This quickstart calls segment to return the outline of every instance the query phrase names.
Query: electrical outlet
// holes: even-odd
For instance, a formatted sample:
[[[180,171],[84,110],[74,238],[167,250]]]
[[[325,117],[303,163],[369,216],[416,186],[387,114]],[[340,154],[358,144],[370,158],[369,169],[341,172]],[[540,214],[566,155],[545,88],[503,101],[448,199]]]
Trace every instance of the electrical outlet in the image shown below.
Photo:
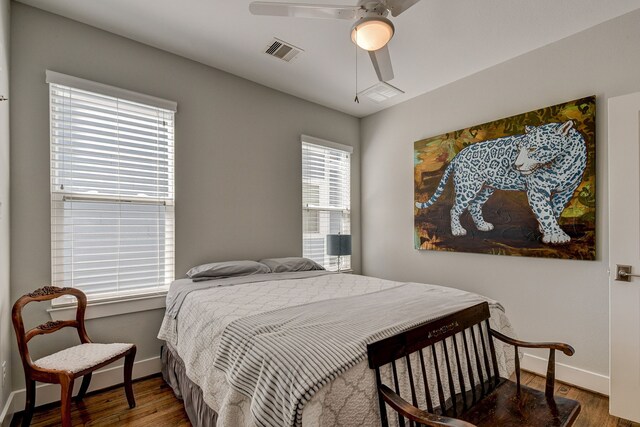
[[[1,367],[2,365],[2,386],[4,387],[6,381],[7,367],[7,362],[5,361],[3,361]]]

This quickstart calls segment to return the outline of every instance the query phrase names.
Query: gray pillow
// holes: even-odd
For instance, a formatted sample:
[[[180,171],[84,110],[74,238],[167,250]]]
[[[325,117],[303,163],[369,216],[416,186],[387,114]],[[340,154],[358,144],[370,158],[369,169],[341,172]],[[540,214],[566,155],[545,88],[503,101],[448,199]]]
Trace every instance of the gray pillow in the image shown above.
[[[229,261],[205,264],[193,267],[187,273],[187,277],[192,279],[204,277],[227,277],[251,275],[255,274],[270,273],[271,271],[268,266],[255,261],[245,260],[239,261]]]
[[[283,272],[305,271],[314,270],[326,270],[322,266],[310,259],[301,257],[287,257],[283,258],[278,258],[264,259],[260,260],[260,263],[264,264],[270,268],[272,272],[276,273]]]

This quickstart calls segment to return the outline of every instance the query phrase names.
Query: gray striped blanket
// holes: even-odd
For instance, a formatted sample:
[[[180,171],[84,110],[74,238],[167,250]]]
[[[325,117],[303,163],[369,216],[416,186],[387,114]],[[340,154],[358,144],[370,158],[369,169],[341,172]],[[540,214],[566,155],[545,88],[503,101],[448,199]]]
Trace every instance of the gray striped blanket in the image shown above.
[[[321,387],[366,358],[366,345],[370,343],[483,301],[495,305],[499,304],[475,294],[459,291],[452,297],[451,289],[421,284],[408,283],[393,288],[367,294],[322,301],[280,309],[238,319],[230,323],[223,332],[214,363],[215,367],[223,371],[230,386],[251,399],[251,412],[257,424],[263,426],[301,426],[303,407]]]

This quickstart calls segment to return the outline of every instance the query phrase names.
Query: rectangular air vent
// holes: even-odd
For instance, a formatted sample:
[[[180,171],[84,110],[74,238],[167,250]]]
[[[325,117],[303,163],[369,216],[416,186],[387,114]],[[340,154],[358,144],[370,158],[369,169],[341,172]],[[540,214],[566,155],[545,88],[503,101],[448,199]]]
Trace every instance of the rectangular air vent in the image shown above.
[[[360,96],[365,96],[377,103],[381,103],[391,98],[404,93],[405,92],[385,82],[379,82],[374,85],[364,90],[359,93]]]
[[[303,50],[279,39],[274,38],[272,42],[266,47],[265,53],[269,55],[287,62],[289,62],[296,57],[299,53],[303,52]]]

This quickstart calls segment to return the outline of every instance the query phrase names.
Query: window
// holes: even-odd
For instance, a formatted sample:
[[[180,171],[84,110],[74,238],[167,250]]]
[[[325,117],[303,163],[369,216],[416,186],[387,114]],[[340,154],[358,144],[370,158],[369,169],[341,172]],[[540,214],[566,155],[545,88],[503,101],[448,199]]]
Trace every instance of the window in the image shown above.
[[[303,135],[302,140],[302,184],[303,192],[302,196],[303,228],[303,256],[312,259],[329,270],[338,270],[338,256],[326,256],[326,234],[350,234],[350,159],[353,148]],[[344,256],[341,261],[341,269],[349,269],[351,264],[350,256]]]
[[[52,283],[58,286],[67,286],[82,289],[91,300],[118,298],[128,296],[164,292],[174,277],[174,125],[175,103],[48,71],[47,80],[50,90],[50,123],[52,246]]]

